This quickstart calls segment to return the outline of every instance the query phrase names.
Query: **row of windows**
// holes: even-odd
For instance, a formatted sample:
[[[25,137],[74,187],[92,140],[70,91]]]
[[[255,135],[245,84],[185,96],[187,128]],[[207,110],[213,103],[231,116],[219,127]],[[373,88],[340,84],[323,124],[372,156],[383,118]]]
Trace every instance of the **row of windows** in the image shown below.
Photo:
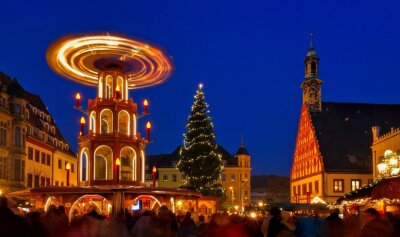
[[[34,188],[46,186],[50,186],[51,185],[49,177],[46,177],[38,175],[34,175],[30,173],[28,173],[27,176],[27,187],[30,188]]]
[[[33,147],[28,147],[28,158],[29,160],[33,160],[36,162],[50,166],[51,164],[51,158],[50,154],[45,153],[40,151],[36,149],[31,148]]]
[[[28,105],[30,106],[32,110],[35,115],[39,115],[40,118],[47,121],[48,122],[52,121],[51,120],[51,119],[50,115],[45,114],[44,112],[38,109],[30,104]]]
[[[229,179],[228,181],[235,181],[236,179],[236,174],[232,173],[233,174],[227,174],[223,173],[221,176],[222,181],[227,181],[227,176]],[[239,179],[241,181],[247,181],[248,179],[248,175],[246,172],[243,177],[242,174],[240,174]]]
[[[244,167],[250,167],[249,164],[249,162],[248,161],[244,161],[244,162],[239,161],[239,166],[242,166],[242,163]]]
[[[292,191],[295,196],[300,194],[304,196],[308,194],[314,193],[312,192],[314,191],[317,195],[319,192],[319,184],[318,180],[314,182],[314,190],[313,189],[313,183],[311,182],[302,184],[302,186],[298,185],[292,187]],[[333,186],[333,192],[344,192],[345,188],[344,179],[335,179],[334,178],[332,188]],[[362,181],[359,179],[352,179],[350,183],[350,186],[352,191],[358,189],[362,187]],[[372,182],[372,179],[368,179],[368,183]]]
[[[66,169],[67,167],[68,161],[64,161],[64,167],[63,165],[63,161],[62,159],[58,159],[58,169]],[[74,173],[75,169],[75,167],[73,163],[70,163],[70,169],[71,173]]]
[[[49,177],[39,176],[40,175],[35,175],[28,173],[27,178],[27,187],[30,188],[34,188],[47,186],[51,186],[51,182]],[[57,180],[55,182],[55,186],[64,186],[64,182],[62,180],[61,182]]]
[[[166,182],[169,180],[169,175],[167,174],[163,174],[162,179],[165,183]],[[172,174],[171,179],[172,182],[177,182],[177,176],[176,174]],[[185,177],[183,173],[182,175],[182,180],[184,180],[184,176]]]
[[[293,186],[293,193],[294,195],[298,195],[302,194],[304,196],[308,194],[309,193],[313,193],[313,183],[311,182],[302,184],[302,187],[299,186],[301,185],[297,185],[297,189],[296,191],[296,186]],[[317,179],[315,182],[314,180],[314,190],[315,194],[318,194],[319,192],[319,183]]]
[[[69,145],[65,143],[62,141],[57,140],[54,136],[50,135],[36,127],[32,128],[32,126],[28,125],[27,128],[27,135],[32,135],[40,139],[41,141],[53,143],[53,145],[57,147],[67,151],[69,150]]]
[[[344,179],[334,179],[333,182],[333,191],[336,192],[344,192],[345,188],[345,184]],[[362,187],[362,183],[361,179],[352,179],[350,182],[351,191],[353,191]],[[373,181],[372,179],[368,179],[368,184],[372,182]]]

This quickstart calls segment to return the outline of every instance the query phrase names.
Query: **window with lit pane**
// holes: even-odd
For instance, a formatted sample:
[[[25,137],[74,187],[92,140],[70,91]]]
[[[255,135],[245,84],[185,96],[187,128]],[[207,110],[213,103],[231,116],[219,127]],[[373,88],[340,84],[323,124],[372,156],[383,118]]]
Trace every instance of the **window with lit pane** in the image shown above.
[[[342,179],[334,179],[333,182],[334,185],[333,186],[334,190],[332,191],[337,192],[344,192],[344,180]]]
[[[351,189],[352,191],[357,189],[361,188],[361,180],[356,179],[358,180],[356,180],[352,179],[351,182]]]

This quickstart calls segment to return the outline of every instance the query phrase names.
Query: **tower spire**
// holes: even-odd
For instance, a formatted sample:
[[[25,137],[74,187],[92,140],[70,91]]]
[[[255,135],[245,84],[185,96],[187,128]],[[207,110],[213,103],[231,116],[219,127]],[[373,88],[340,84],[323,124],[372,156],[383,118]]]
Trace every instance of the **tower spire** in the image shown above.
[[[241,147],[244,147],[244,136],[242,132],[241,137]]]
[[[303,104],[307,105],[310,111],[321,111],[321,86],[322,82],[319,78],[319,71],[318,73],[319,65],[319,58],[314,48],[313,41],[313,32],[310,32],[310,45],[308,50],[304,61],[305,65],[305,78],[301,86],[303,90]]]

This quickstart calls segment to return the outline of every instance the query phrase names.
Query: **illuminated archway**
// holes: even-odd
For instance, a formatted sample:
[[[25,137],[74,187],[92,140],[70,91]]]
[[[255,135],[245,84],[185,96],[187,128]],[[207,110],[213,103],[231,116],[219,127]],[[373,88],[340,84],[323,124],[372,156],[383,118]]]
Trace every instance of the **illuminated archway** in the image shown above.
[[[69,217],[69,219],[70,223],[75,214],[82,216],[86,213],[94,209],[100,214],[110,215],[112,211],[112,205],[107,199],[100,195],[96,194],[92,195],[84,195],[77,199],[72,205],[70,209],[68,217]]]
[[[130,134],[130,120],[129,113],[127,111],[123,110],[118,113],[118,132],[121,133],[125,134],[129,136]]]
[[[112,149],[108,146],[104,145],[100,145],[102,146],[97,147],[94,153],[94,179],[97,180],[111,180],[113,176],[112,172],[113,158],[113,153]]]
[[[117,86],[119,86],[121,94],[120,98],[124,99],[125,97],[125,89],[123,81],[123,78],[120,76],[118,76],[117,79]]]
[[[142,208],[153,209],[158,205],[160,208],[162,204],[161,203],[157,198],[151,195],[141,195],[132,200],[131,205],[131,206],[138,202],[139,201],[143,201],[141,209]],[[148,204],[145,202],[149,201]]]
[[[44,210],[47,212],[50,205],[53,205],[58,206],[59,204],[59,200],[54,196],[49,196],[46,201],[44,206]]]
[[[132,117],[133,132],[133,134],[136,138],[137,132],[137,119],[135,114],[133,114]]]
[[[93,110],[90,114],[89,126],[89,130],[90,130],[94,133],[96,133],[96,112],[94,111]]]
[[[105,98],[109,99],[113,97],[113,77],[109,75],[106,78],[106,94]]]
[[[136,181],[137,170],[136,163],[136,158],[137,156],[135,150],[131,147],[127,146],[123,148],[122,148],[120,153],[121,161],[121,180],[129,180]]]
[[[143,150],[141,150],[141,159],[142,157],[141,168],[142,168],[141,171],[142,181],[144,184],[145,180],[145,154]]]
[[[100,132],[101,134],[112,133],[113,131],[113,114],[111,110],[109,109],[103,109],[100,114]]]
[[[99,80],[99,84],[97,85],[99,85],[98,96],[99,98],[103,98],[103,79],[102,76]]]
[[[89,172],[89,161],[88,150],[89,149],[85,148],[81,151],[80,157],[80,161],[79,159],[80,165],[80,181],[86,181],[88,180]]]

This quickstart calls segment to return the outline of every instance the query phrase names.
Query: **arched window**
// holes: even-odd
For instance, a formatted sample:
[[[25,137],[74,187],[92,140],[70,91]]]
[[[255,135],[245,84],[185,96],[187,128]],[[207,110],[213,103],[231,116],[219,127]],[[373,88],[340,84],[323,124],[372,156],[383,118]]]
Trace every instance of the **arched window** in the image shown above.
[[[121,150],[120,154],[121,160],[121,180],[130,180],[135,181],[137,173],[136,168],[136,153],[134,149],[130,147],[127,146],[122,149]]]
[[[103,134],[112,133],[113,131],[113,115],[112,111],[108,109],[105,109],[101,111],[100,116],[100,133]]]
[[[137,132],[137,123],[136,125],[137,121],[136,116],[135,114],[132,114],[132,120],[133,130],[133,134],[136,138]]]
[[[21,129],[18,125],[16,128],[15,126],[14,137],[14,145],[19,146],[23,145],[21,144],[22,142],[22,134]]]
[[[96,112],[94,111],[92,111],[90,115],[89,127],[89,131],[90,130],[94,133],[96,133]]]
[[[106,98],[109,99],[113,97],[113,80],[112,75],[111,77],[110,75],[106,77]]]
[[[82,150],[80,158],[80,181],[87,181],[88,179],[88,175],[89,167],[88,163],[89,161],[87,151],[87,149],[83,149],[85,150]]]
[[[120,98],[124,99],[125,97],[125,88],[123,84],[123,78],[120,76],[118,76],[117,79],[117,84],[119,87],[120,91],[120,95],[119,99]]]
[[[311,73],[316,73],[317,71],[316,63],[317,62],[313,61],[311,63]]]
[[[125,100],[128,100],[129,99],[129,95],[127,94],[129,94],[128,89],[128,82],[125,78]]]
[[[123,110],[119,112],[118,117],[118,132],[121,133],[125,134],[129,136],[130,134],[130,121],[128,112],[127,112]]]
[[[143,150],[141,150],[141,180],[144,184],[145,180],[145,154]]]
[[[107,146],[103,145],[98,147],[97,147],[94,153],[94,179],[97,180],[111,180],[112,178],[113,153],[111,148]]]
[[[99,98],[103,98],[103,80],[102,76],[99,80],[99,83],[98,88],[99,88],[98,92],[98,96]]]

